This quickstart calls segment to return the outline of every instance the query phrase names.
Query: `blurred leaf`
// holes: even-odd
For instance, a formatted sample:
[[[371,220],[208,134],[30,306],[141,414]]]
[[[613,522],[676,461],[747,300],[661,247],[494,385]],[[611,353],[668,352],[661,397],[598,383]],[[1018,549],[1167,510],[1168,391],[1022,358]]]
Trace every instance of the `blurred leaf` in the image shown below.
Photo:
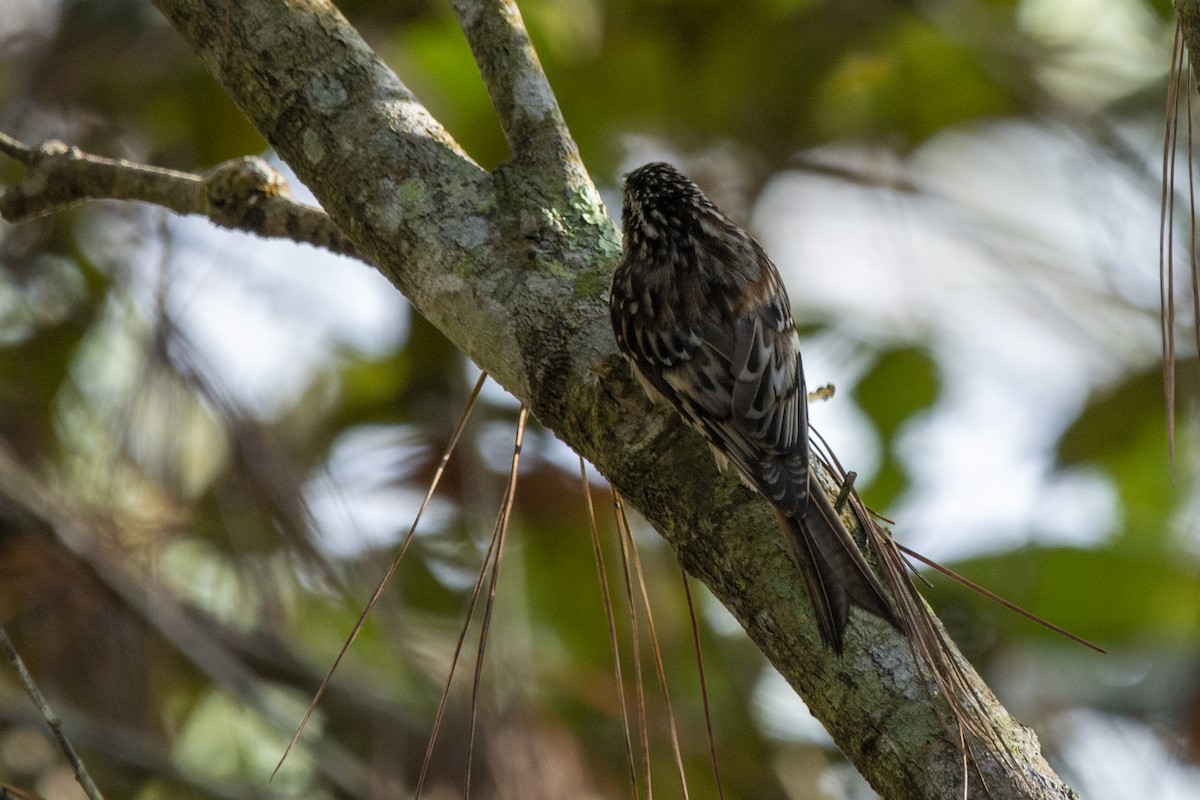
[[[1119,647],[1147,637],[1177,646],[1194,640],[1200,619],[1200,576],[1190,562],[1164,550],[1149,552],[1118,545],[1097,550],[1063,547],[1027,548],[999,555],[965,560],[949,565],[954,570],[1037,615],[1105,647]],[[1053,639],[1057,636],[947,579],[932,576],[936,588],[927,593],[936,609],[951,606],[968,609],[976,623],[991,627],[993,637]],[[1065,648],[1078,646],[1062,640]]]
[[[1064,466],[1093,463],[1108,471],[1117,486],[1124,514],[1123,537],[1158,545],[1168,542],[1174,530],[1170,523],[1173,514],[1174,494],[1169,457],[1161,371],[1154,369],[1131,377],[1091,401],[1058,441],[1057,464]],[[1196,361],[1188,360],[1178,364],[1178,397],[1195,396]],[[1191,472],[1191,466],[1181,449],[1177,458],[1178,484],[1187,485],[1181,474]],[[1180,426],[1176,437],[1186,437],[1187,428]],[[1177,448],[1183,439],[1177,438]]]
[[[1106,392],[1092,399],[1060,439],[1057,449],[1058,464],[1068,466],[1086,463],[1097,463],[1113,469],[1121,462],[1125,451],[1144,438],[1144,430],[1162,423],[1165,413],[1161,372],[1157,368],[1130,377]],[[1190,364],[1180,363],[1180,373],[1190,372]]]
[[[925,350],[912,347],[883,352],[871,370],[859,381],[853,392],[854,400],[873,422],[884,441],[883,458],[878,473],[863,494],[870,504],[878,508],[886,508],[907,486],[909,479],[897,457],[897,436],[905,422],[930,408],[936,400],[942,386],[938,366]]]
[[[38,331],[19,345],[0,348],[0,429],[7,440],[24,453],[39,453],[52,446],[55,438],[54,399],[66,377],[66,371],[86,331],[72,320]]]
[[[507,147],[468,45],[447,6],[439,15],[397,29],[394,49],[387,59],[433,114],[474,158],[487,168],[492,168],[508,157]]]
[[[910,141],[916,143],[948,127],[972,120],[1011,113],[1018,110],[1017,98],[1003,89],[982,67],[979,53],[953,39],[946,33],[921,20],[909,19],[896,32],[896,82],[883,106],[896,118],[897,127],[907,132]]]

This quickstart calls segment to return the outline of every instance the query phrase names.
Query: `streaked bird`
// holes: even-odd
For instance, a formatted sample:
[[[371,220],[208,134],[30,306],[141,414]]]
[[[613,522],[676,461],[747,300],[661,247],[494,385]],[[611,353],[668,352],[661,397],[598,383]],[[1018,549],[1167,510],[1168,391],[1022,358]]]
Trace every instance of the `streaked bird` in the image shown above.
[[[693,182],[667,163],[650,163],[627,174],[623,194],[623,256],[613,278],[610,297],[611,320],[618,344],[651,400],[670,403],[689,424],[705,436],[720,466],[733,465],[743,482],[770,501],[810,594],[822,640],[840,654],[851,605],[856,605],[900,627],[895,606],[822,490],[811,490],[807,397],[799,343],[787,296],[778,271],[759,243],[722,213]]]

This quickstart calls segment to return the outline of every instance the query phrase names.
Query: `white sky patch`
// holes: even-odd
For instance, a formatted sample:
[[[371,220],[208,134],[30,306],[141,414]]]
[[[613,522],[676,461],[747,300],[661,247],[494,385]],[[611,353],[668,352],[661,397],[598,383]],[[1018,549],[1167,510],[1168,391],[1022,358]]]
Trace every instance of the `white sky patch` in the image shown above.
[[[1133,0],[1023,0],[1018,5],[1017,23],[1054,56],[1042,59],[1039,76],[1065,105],[1091,110],[1141,88],[1167,70],[1170,56],[1169,42],[1160,38],[1166,27],[1154,16],[1150,4]]]
[[[322,534],[322,543],[327,553],[335,557],[350,557],[368,548],[386,546],[398,542],[411,525],[425,493],[425,487],[416,487],[404,482],[428,456],[412,430],[402,426],[367,425],[351,429],[342,434],[333,445],[326,469],[306,486],[306,498]],[[418,534],[442,531],[453,513],[453,506],[435,495],[418,526]]]
[[[0,14],[0,42],[5,42],[7,48],[27,42],[36,43],[40,39],[53,35],[63,5],[62,0],[4,0],[4,13]]]
[[[698,581],[693,578],[692,583],[694,596],[704,618],[710,629],[721,635],[741,637],[745,635],[740,623],[727,608]]]
[[[1086,710],[1077,710],[1061,714],[1051,724],[1055,737],[1061,744],[1060,761],[1073,786],[1081,796],[1101,800],[1142,800],[1149,797],[1158,800],[1195,800],[1200,790],[1200,768],[1183,763],[1174,757],[1158,733],[1133,720]]]
[[[922,188],[916,195],[802,173],[783,173],[769,183],[756,209],[756,230],[784,275],[799,323],[835,319],[832,329],[804,343],[805,369],[811,387],[832,381],[840,391],[831,402],[811,404],[811,416],[845,466],[869,480],[878,464],[878,438],[848,397],[861,375],[872,366],[861,357],[870,345],[909,343],[927,348],[939,366],[943,391],[934,407],[900,433],[900,456],[914,482],[896,508],[881,510],[899,520],[898,538],[940,559],[1014,546],[1026,541],[1088,543],[1110,534],[1117,522],[1115,492],[1104,476],[1085,470],[1055,473],[1052,446],[1093,392],[1158,360],[1157,310],[1136,304],[1157,299],[1156,210],[1119,176],[1090,176],[1090,183],[1105,185],[1106,195],[1083,195],[1078,180],[1080,149],[1069,133],[1037,126],[1003,123],[935,138],[904,165],[874,150],[847,148],[824,150],[814,157],[871,174],[897,174]],[[1110,189],[1121,192],[1124,222],[1114,225],[1108,209]],[[1111,299],[1114,285],[1130,302]],[[1145,235],[1130,235],[1130,226],[1140,226]]]
[[[766,735],[778,741],[802,742],[834,747],[833,741],[823,726],[811,713],[803,701],[775,669],[767,666],[762,671],[754,687],[754,706],[757,717]]]
[[[202,218],[171,218],[171,234],[187,244],[170,263],[168,308],[179,324],[219,372],[226,387],[241,404],[265,416],[291,404],[341,349],[366,358],[382,357],[400,344],[407,332],[410,312],[407,301],[374,269],[358,261],[315,248],[216,229]]]
[[[480,401],[499,408],[518,410],[521,404],[518,399],[489,377],[485,382],[480,394]],[[469,360],[464,360],[464,368],[467,379],[472,386],[478,379],[481,369]]]
[[[547,430],[538,428],[538,456],[541,462],[551,465],[569,475],[579,475],[579,454]],[[585,460],[589,483],[594,488],[606,487],[607,483],[603,477],[592,465]]]
[[[1062,474],[1052,471],[1052,445],[1064,423],[1067,407],[1078,408],[1075,397],[1052,403],[1040,396],[1025,396],[1013,391],[1010,383],[983,368],[948,375],[948,396],[930,414],[902,432],[899,443],[903,461],[917,481],[895,510],[899,539],[936,559],[956,558],[1032,543],[1095,543],[1111,533],[1116,521],[1116,501],[1114,489],[1104,475],[1080,470]]]

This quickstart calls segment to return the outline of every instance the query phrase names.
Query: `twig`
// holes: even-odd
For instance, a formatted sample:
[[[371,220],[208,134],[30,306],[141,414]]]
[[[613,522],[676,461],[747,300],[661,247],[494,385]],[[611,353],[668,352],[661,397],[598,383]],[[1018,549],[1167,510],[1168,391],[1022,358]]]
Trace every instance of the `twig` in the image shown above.
[[[941,564],[897,542],[895,546],[904,554],[921,562],[978,594],[1051,631],[1065,638],[1102,654],[1107,654],[1106,650],[1098,645],[1062,627],[1052,623]]]
[[[653,778],[650,745],[649,723],[645,697],[645,683],[643,674],[637,608],[634,596],[630,549],[631,536],[621,496],[615,487],[609,486],[617,528],[617,538],[620,546],[625,595],[628,605],[631,643],[635,682],[635,694],[637,702],[639,740],[645,784],[645,797],[649,800],[653,799]],[[639,798],[635,790],[634,799]]]
[[[850,471],[846,473],[837,497],[834,503],[835,510],[840,514],[843,510],[846,502],[854,486],[855,481],[857,477],[857,472]]]
[[[654,664],[667,715],[668,728],[673,753],[681,782],[683,800],[689,800],[690,795],[677,727],[662,657],[662,651],[654,620],[644,572],[638,549],[630,528],[619,492],[613,487],[613,494],[620,514],[619,527],[631,555],[631,561],[644,608]],[[635,602],[631,596],[631,605]]]
[[[718,800],[725,800],[718,763],[706,675],[703,659],[697,614],[690,587],[690,580],[685,569],[680,564],[680,573],[690,622],[698,675],[708,743],[710,762],[717,791]]]
[[[299,202],[291,196],[283,177],[259,157],[247,157],[226,162],[201,175],[88,154],[55,139],[30,148],[0,131],[0,152],[27,166],[23,179],[0,194],[0,216],[13,223],[60,211],[88,200],[111,199],[152,203],[180,214],[202,215],[218,225],[266,237],[285,238],[331,250],[337,253],[359,257],[354,245],[321,209]]]
[[[491,563],[489,586],[479,635],[472,689],[467,751],[467,760],[464,787],[464,800],[469,800],[471,787],[475,737],[477,728],[479,698],[484,660],[494,605],[498,579],[517,489],[520,461],[529,413],[528,407],[522,404],[518,419],[508,482],[494,529],[494,557]],[[469,619],[464,624],[464,629]]]
[[[77,781],[90,800],[103,800],[103,795],[93,781],[85,766],[62,729],[61,721],[57,715],[50,707],[28,671],[23,661],[10,640],[4,627],[0,625],[0,648],[17,673],[28,694],[39,711],[74,771]]]

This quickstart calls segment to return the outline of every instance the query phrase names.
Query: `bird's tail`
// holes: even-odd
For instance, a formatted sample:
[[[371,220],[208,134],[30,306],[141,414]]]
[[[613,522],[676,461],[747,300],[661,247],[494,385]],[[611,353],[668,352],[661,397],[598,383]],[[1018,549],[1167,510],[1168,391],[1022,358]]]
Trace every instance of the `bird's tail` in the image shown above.
[[[804,578],[815,612],[822,639],[838,653],[842,652],[850,605],[856,605],[886,620],[902,631],[894,603],[868,564],[829,499],[819,487],[814,487],[802,519],[776,513],[795,560]]]

